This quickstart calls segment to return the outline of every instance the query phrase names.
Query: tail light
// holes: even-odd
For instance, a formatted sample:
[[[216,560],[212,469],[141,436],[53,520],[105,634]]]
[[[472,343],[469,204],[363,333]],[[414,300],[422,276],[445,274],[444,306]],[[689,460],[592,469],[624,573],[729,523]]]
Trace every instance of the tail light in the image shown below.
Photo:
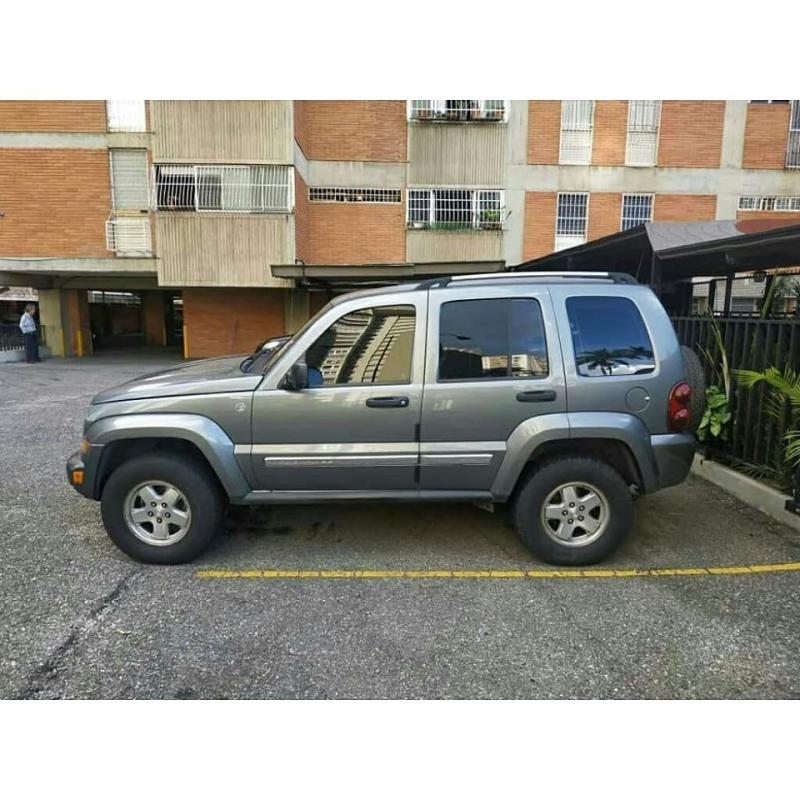
[[[680,382],[673,387],[669,395],[668,410],[668,423],[669,429],[675,432],[679,432],[687,429],[691,422],[690,402],[691,400],[691,386],[686,382]]]

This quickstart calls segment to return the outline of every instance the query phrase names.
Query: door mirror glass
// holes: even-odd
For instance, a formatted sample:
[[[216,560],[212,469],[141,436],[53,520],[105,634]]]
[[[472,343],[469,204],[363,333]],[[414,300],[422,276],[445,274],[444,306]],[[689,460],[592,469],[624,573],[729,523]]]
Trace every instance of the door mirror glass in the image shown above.
[[[282,383],[281,388],[291,391],[299,391],[308,388],[309,384],[308,368],[305,362],[299,361],[294,363],[285,376]]]

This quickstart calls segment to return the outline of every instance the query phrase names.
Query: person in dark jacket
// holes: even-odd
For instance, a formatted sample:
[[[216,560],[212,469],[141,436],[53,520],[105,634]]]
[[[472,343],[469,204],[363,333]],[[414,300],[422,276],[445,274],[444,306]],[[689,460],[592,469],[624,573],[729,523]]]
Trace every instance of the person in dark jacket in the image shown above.
[[[37,363],[41,360],[39,356],[37,326],[34,317],[36,313],[36,308],[34,304],[27,304],[20,320],[20,326],[23,336],[25,348],[25,357],[26,363]]]

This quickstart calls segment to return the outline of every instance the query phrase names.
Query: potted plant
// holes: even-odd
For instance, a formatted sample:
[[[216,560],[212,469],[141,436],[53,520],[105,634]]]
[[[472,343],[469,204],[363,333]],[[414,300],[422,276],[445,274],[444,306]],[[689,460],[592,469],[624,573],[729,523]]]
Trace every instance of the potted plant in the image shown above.
[[[487,209],[483,209],[480,214],[480,227],[484,229],[500,229],[502,226],[502,217],[500,209],[492,208]]]

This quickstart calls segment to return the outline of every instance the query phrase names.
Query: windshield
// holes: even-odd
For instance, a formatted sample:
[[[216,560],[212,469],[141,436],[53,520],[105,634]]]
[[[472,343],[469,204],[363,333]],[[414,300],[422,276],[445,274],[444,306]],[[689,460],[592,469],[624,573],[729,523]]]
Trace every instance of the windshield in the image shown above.
[[[286,345],[290,339],[286,339],[277,341],[269,347],[265,347],[245,359],[240,366],[241,371],[246,373],[257,372],[263,372],[269,364],[275,357]]]
[[[317,317],[327,311],[331,304],[329,302],[319,311],[308,320],[304,324],[301,328],[290,337],[285,338],[281,337],[268,343],[273,346],[255,353],[247,358],[241,363],[240,368],[244,373],[264,372],[267,367],[279,352],[283,350],[286,346],[300,337],[311,327]]]

